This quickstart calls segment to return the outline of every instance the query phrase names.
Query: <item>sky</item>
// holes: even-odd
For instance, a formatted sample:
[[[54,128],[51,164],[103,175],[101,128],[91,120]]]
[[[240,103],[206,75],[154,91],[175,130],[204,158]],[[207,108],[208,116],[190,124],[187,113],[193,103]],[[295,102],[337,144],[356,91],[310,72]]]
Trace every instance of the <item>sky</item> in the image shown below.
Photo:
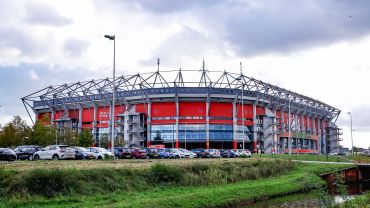
[[[341,0],[232,0],[125,0],[81,0],[77,1],[53,0],[0,0],[0,107],[0,124],[4,125],[11,120],[14,115],[19,115],[31,124],[20,98],[48,86],[57,84],[103,78],[111,76],[112,66],[112,43],[103,37],[106,34],[116,35],[116,75],[127,75],[155,71],[157,58],[161,58],[161,69],[166,70],[179,69],[200,69],[204,57],[208,70],[226,70],[230,72],[239,72],[239,63],[242,62],[244,74],[320,100],[341,110],[337,123],[343,130],[343,145],[350,148],[350,119],[346,112],[351,112],[353,117],[353,137],[355,146],[368,148],[370,144],[370,1],[362,0],[347,1]]]

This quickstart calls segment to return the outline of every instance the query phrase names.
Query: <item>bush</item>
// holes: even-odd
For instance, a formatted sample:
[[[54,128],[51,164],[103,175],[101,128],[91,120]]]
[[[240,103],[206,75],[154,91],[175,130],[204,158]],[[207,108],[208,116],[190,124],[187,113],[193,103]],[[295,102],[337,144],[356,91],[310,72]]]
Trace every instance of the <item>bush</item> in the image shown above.
[[[172,166],[161,164],[156,164],[151,167],[149,176],[151,181],[155,184],[156,183],[160,183],[158,184],[165,183],[175,183],[180,181],[183,175],[183,170],[182,170],[179,168]]]
[[[39,169],[30,171],[26,176],[24,180],[24,185],[28,192],[37,195],[41,195],[49,197],[57,195],[70,195],[73,190],[81,190],[82,188],[80,183],[79,176],[79,172],[75,170],[63,170],[57,169],[51,170]]]

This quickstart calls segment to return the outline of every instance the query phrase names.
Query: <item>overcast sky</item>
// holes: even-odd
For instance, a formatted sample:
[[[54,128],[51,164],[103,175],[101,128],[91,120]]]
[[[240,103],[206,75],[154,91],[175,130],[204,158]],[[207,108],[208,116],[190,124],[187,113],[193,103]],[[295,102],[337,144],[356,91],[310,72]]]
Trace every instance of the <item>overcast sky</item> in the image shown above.
[[[239,72],[239,62],[242,61],[246,75],[263,80],[320,100],[343,111],[337,122],[343,130],[343,146],[350,146],[350,137],[348,111],[353,113],[354,146],[370,147],[370,1],[314,0],[273,0],[269,1],[251,0],[198,0],[141,0],[51,1],[22,1],[0,0],[0,106],[0,125],[9,122],[13,115],[20,115],[25,119],[29,120],[20,98],[47,86],[80,80],[88,80],[110,76],[112,67],[112,43],[103,38],[104,34],[116,35],[117,75],[125,75],[156,70],[156,58],[161,57],[161,69],[199,69],[204,56],[209,70],[226,70],[232,72]]]

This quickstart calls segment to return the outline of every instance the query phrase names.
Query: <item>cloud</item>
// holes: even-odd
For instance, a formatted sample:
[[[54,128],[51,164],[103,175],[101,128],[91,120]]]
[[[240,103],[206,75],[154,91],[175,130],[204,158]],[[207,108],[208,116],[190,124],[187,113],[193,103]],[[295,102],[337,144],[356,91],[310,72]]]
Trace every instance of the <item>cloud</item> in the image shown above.
[[[65,26],[70,24],[73,22],[72,20],[62,16],[58,14],[58,13],[55,8],[52,7],[45,4],[43,4],[32,2],[33,3],[28,3],[26,6],[26,16],[25,21],[29,23],[38,25],[55,26]]]
[[[38,75],[35,71],[31,70],[30,72],[29,70],[29,75],[31,80],[35,81],[39,80],[39,76]]]
[[[350,109],[350,111],[352,115],[353,129],[359,132],[370,132],[370,105],[360,105]],[[343,127],[350,128],[350,116],[346,113],[348,112],[343,112],[341,116],[338,120],[338,125]]]
[[[218,51],[219,48],[223,48],[222,43],[217,41],[217,39],[208,36],[201,32],[188,27],[185,27],[163,41],[163,43],[157,49],[152,52],[153,56],[147,60],[141,61],[141,63],[147,66],[154,66],[156,62],[156,57],[162,58],[166,66],[179,67],[183,64],[188,63],[193,60],[195,56],[199,59],[195,61],[201,64],[201,59],[206,56],[209,56],[217,51],[225,56],[228,56],[222,50]]]
[[[64,47],[63,45],[64,50],[69,56],[74,57],[79,57],[84,54],[87,50],[90,44],[86,41],[73,38],[72,38],[64,41]]]
[[[19,53],[23,55],[35,56],[45,52],[47,50],[48,46],[48,45],[46,40],[42,41],[42,39],[34,36],[33,34],[18,28],[10,27],[0,27],[0,50],[10,49],[14,49],[18,50]],[[0,62],[1,64],[2,57],[0,57]]]
[[[367,35],[370,31],[370,2],[366,1],[358,1],[354,3],[342,1],[290,1],[275,1],[272,4],[241,9],[228,19],[226,23],[227,38],[233,46],[236,51],[242,55],[251,56],[267,53],[284,53],[316,46],[327,45],[339,41],[357,38]]]
[[[138,1],[134,0],[130,0],[125,3],[128,3],[130,7],[131,6],[145,10],[151,12],[161,14],[179,12],[188,10],[196,8],[206,8],[212,5],[215,5],[220,3],[221,2],[225,2],[227,1],[217,0],[200,0],[202,1],[194,0],[189,0],[185,1],[181,0],[170,0],[172,1],[164,0],[158,0],[154,1],[150,0],[142,0]]]

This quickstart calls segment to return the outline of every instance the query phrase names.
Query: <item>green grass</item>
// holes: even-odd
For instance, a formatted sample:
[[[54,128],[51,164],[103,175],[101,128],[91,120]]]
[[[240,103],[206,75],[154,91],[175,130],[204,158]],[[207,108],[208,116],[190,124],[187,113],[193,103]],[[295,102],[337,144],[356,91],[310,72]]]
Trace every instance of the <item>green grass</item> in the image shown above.
[[[275,158],[292,160],[311,161],[316,161],[335,162],[351,162],[351,160],[347,158],[340,156],[331,156],[311,154],[291,154],[293,155],[285,154],[279,154],[275,155],[271,154],[261,154],[257,155],[252,155],[256,158]]]
[[[11,198],[0,200],[0,206],[7,207],[213,207],[217,206],[226,207],[232,207],[239,204],[257,201],[273,197],[288,195],[292,193],[303,192],[317,188],[326,184],[318,175],[338,169],[348,167],[347,165],[321,164],[298,164],[294,169],[284,174],[261,176],[255,180],[251,180],[252,178],[235,181],[227,181],[216,183],[188,185],[183,184],[179,181],[176,183],[170,183],[157,184],[151,188],[140,190],[136,190],[118,191],[113,193],[109,190],[104,194],[69,196],[60,196],[51,198],[47,198],[38,196],[32,196],[20,198]],[[194,165],[188,170],[194,173],[199,173],[210,170],[207,167],[200,165]],[[233,170],[228,165],[224,165],[224,170]],[[275,160],[265,160],[266,166],[268,161],[274,163]],[[240,167],[246,162],[234,166]],[[250,168],[258,163],[252,165],[244,168]],[[176,181],[177,176],[173,176]],[[160,169],[155,171],[162,172]]]

